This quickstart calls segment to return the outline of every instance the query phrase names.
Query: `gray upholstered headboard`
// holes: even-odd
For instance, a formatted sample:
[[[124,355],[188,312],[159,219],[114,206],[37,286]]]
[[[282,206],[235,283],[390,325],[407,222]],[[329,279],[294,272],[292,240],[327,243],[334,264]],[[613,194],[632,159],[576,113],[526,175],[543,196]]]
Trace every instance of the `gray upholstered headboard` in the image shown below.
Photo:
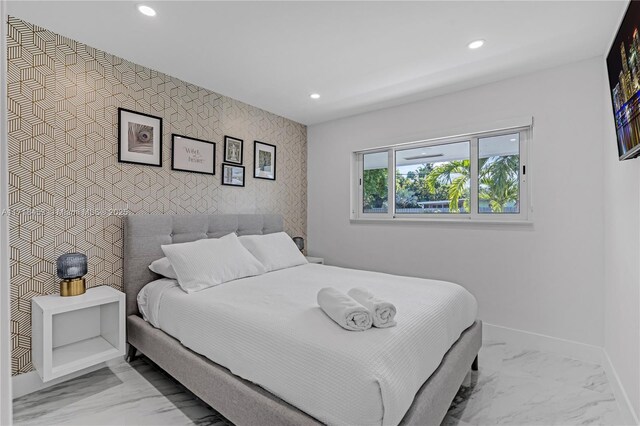
[[[280,215],[270,214],[222,214],[220,215],[131,215],[125,217],[124,230],[124,270],[123,281],[127,307],[127,315],[138,314],[138,310],[136,298],[143,286],[160,277],[147,269],[150,263],[165,256],[160,245],[187,242],[207,238],[218,238],[235,231],[239,235],[252,235],[279,232],[283,230],[283,220]]]

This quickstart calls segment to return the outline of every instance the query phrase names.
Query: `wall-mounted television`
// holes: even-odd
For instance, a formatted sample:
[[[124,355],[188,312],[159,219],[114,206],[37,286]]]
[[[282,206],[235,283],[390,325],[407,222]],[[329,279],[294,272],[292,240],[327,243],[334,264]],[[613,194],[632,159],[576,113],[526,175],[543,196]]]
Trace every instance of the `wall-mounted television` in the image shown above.
[[[640,21],[640,1],[630,1],[627,9],[607,57],[608,75],[616,129],[619,159],[624,160],[637,157],[640,153],[640,35],[639,31]]]

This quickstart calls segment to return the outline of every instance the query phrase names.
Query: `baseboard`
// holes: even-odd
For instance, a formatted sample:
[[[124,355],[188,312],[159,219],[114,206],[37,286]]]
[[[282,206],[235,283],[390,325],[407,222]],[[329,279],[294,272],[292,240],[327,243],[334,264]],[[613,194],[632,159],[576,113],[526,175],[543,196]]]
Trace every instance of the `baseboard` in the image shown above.
[[[12,398],[15,399],[20,397],[61,383],[81,376],[107,366],[105,362],[73,373],[44,383],[36,371],[21,374],[12,377]]]
[[[503,341],[512,345],[525,347],[530,349],[539,350],[556,353],[566,357],[586,362],[602,364],[604,360],[603,348],[598,346],[583,343],[532,332],[491,324],[484,322],[483,335],[483,340],[496,340]]]
[[[622,419],[625,425],[639,425],[640,423],[638,417],[624,388],[607,352],[603,348],[604,362],[601,364],[605,371],[613,392],[622,414]]]
[[[527,331],[500,326],[483,322],[483,340],[492,340],[503,341],[513,346],[555,353],[569,358],[601,365],[604,369],[619,407],[624,425],[639,425],[638,418],[631,404],[627,394],[612,363],[604,348],[597,346]]]

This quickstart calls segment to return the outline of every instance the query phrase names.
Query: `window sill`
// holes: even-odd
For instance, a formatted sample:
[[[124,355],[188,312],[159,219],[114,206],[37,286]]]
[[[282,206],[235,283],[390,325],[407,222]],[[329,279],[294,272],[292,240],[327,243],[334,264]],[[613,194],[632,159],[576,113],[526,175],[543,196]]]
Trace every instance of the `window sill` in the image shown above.
[[[501,220],[497,219],[487,220],[463,218],[350,218],[350,223],[361,224],[367,223],[376,224],[374,223],[385,224],[395,223],[402,224],[423,224],[431,226],[436,224],[459,225],[472,225],[493,226],[497,225],[502,226],[527,227],[533,227],[534,223],[532,220]]]

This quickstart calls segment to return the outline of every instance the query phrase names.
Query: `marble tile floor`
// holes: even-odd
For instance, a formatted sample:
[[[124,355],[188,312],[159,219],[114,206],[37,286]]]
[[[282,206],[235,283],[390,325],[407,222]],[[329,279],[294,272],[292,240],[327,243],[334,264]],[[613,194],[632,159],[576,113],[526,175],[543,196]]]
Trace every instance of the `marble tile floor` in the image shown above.
[[[104,425],[147,425],[151,426],[172,425],[228,426],[232,424],[221,415],[212,409],[172,378],[144,357],[138,357],[131,365],[123,360],[88,374],[14,400],[14,425],[76,425],[81,426]]]
[[[484,341],[479,357],[479,371],[471,373],[467,381],[459,390],[441,426],[496,425],[622,425],[621,414],[604,370],[600,365],[583,362],[550,353],[509,346],[505,343]]]
[[[511,347],[503,342],[485,342],[480,353],[480,370],[470,373],[454,400],[441,426],[496,425],[622,425],[619,410],[604,371],[599,365],[581,362],[550,353]],[[196,397],[149,361],[142,357],[131,364],[121,361],[89,374],[20,398],[14,401],[14,420],[16,425],[203,425],[227,426],[231,423]]]

